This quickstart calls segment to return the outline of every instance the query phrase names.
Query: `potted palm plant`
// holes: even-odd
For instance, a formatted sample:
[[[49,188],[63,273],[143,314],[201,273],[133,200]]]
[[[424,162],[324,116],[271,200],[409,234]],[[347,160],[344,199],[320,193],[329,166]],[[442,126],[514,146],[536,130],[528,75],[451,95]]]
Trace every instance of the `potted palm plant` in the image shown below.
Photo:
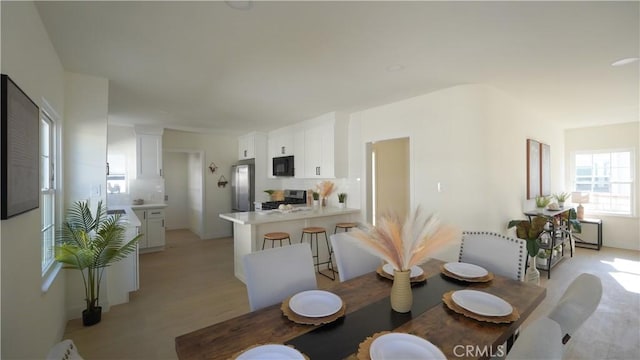
[[[57,234],[55,253],[55,259],[63,264],[63,268],[80,270],[82,276],[85,292],[86,309],[82,312],[83,324],[89,326],[100,322],[102,309],[99,303],[101,281],[106,267],[124,258],[135,251],[137,242],[142,233],[127,241],[125,240],[126,226],[120,214],[107,215],[101,201],[98,203],[94,217],[86,201],[80,201],[74,203],[68,210],[61,229]]]

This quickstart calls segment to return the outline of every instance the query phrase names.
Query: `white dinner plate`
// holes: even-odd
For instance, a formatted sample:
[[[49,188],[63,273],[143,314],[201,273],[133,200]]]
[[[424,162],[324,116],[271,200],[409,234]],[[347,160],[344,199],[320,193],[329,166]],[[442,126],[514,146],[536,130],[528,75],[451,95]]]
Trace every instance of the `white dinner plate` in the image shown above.
[[[324,317],[334,314],[340,310],[343,304],[340,297],[330,292],[321,290],[310,290],[298,293],[289,300],[289,306],[292,311],[299,315],[307,317]]]
[[[418,266],[413,266],[411,269],[410,277],[413,278],[422,275],[424,272],[422,268]],[[388,274],[390,275],[394,275],[394,269],[392,265],[388,263],[383,265],[383,271]]]
[[[252,348],[240,354],[236,359],[239,360],[248,360],[277,359],[292,359],[301,360],[305,358],[300,352],[293,348],[288,346],[276,344],[266,344],[268,345],[263,345]]]
[[[460,262],[452,262],[444,264],[444,268],[449,272],[455,275],[467,278],[479,278],[488,275],[488,271],[482,267],[472,264]]]
[[[378,360],[415,359],[447,359],[441,350],[430,342],[420,337],[404,333],[390,333],[382,335],[374,340],[370,347],[370,356],[371,360]]]
[[[507,316],[513,312],[513,308],[509,303],[494,295],[482,291],[470,290],[461,290],[453,292],[452,299],[456,304],[465,309],[474,313],[485,316]]]

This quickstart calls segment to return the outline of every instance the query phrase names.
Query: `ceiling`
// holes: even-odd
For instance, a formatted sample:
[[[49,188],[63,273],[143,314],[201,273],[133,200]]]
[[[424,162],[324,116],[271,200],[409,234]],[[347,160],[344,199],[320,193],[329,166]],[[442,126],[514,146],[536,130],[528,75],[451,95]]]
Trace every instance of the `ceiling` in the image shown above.
[[[65,70],[109,78],[109,122],[125,124],[152,124],[181,130],[246,132],[270,130],[333,111],[356,111],[461,84],[484,84],[498,88],[523,102],[526,106],[564,127],[578,127],[639,120],[639,61],[615,68],[611,63],[622,58],[640,57],[640,3],[636,2],[328,2],[253,2],[248,10],[233,9],[224,2],[75,2],[45,2],[36,5]]]

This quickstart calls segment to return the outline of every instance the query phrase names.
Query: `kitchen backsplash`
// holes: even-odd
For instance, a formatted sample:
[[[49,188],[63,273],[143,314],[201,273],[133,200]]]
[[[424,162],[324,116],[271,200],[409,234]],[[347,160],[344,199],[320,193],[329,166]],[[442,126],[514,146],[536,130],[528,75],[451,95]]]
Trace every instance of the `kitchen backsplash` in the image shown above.
[[[145,203],[152,204],[164,203],[165,188],[164,179],[132,179],[129,183],[129,193],[117,193],[113,194],[109,193],[107,195],[107,203],[110,205],[131,205],[134,199],[143,199]]]

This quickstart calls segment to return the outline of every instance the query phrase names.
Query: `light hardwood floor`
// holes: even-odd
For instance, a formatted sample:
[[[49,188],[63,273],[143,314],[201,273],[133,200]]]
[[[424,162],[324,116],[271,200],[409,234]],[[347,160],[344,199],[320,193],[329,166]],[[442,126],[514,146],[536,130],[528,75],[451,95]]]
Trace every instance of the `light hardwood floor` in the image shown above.
[[[83,327],[79,318],[69,321],[64,337],[73,339],[85,359],[176,359],[174,340],[176,336],[231,318],[249,311],[245,285],[233,276],[233,239],[200,240],[191,232],[184,230],[167,231],[167,249],[163,252],[141,255],[140,260],[140,290],[132,294],[129,303],[116,306],[103,315],[102,322],[92,327]],[[573,337],[565,347],[565,359],[636,359],[640,353],[640,252],[605,248],[601,251],[579,249],[573,258],[565,259],[553,269],[551,280],[546,280],[546,273],[542,272],[542,285],[547,287],[547,297],[527,321],[547,314],[569,284],[581,271],[596,274],[603,280],[604,296],[596,312]],[[318,275],[319,287],[324,288],[331,286],[331,281]]]

